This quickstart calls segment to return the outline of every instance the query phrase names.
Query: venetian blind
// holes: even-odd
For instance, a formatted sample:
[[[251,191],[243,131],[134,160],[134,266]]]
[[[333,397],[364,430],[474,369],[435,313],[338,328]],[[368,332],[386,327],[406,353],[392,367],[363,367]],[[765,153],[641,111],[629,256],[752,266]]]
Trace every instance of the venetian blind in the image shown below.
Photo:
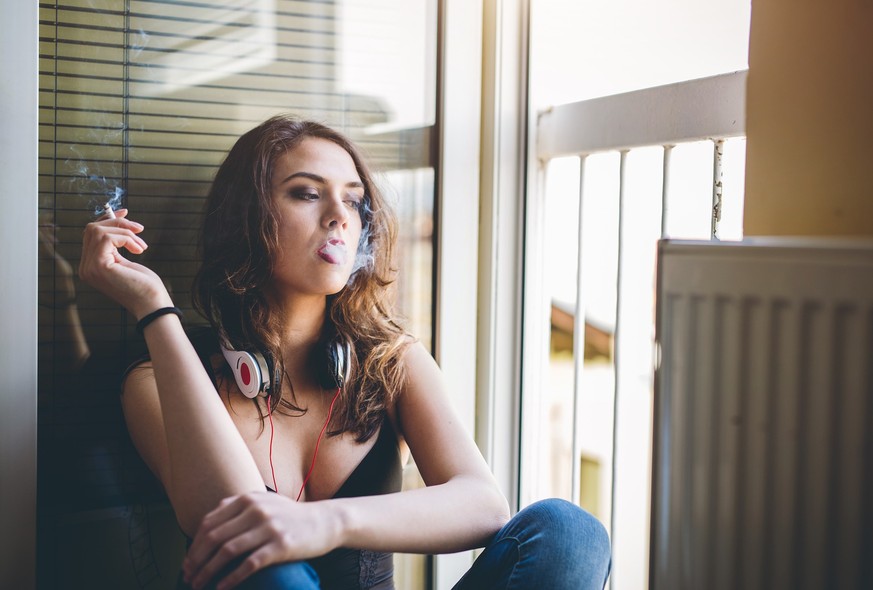
[[[425,15],[435,15],[435,3],[380,0],[368,3],[315,0],[226,0],[210,2],[171,0],[70,0],[40,5],[40,135],[39,202],[41,230],[39,288],[39,361],[40,512],[49,518],[128,504],[132,496],[155,494],[130,448],[120,415],[117,397],[119,378],[127,362],[144,348],[129,316],[106,297],[78,281],[75,272],[80,256],[82,230],[106,201],[129,208],[131,217],[144,224],[150,249],[138,259],[162,276],[191,323],[199,321],[190,306],[190,285],[195,269],[193,256],[204,198],[219,163],[238,136],[274,114],[285,113],[322,121],[348,134],[360,145],[375,169],[401,175],[401,183],[419,192],[400,204],[402,252],[409,249],[403,272],[409,275],[407,297],[431,296],[433,183],[402,179],[412,171],[432,169],[433,104],[423,105],[424,117],[416,124],[399,125],[387,99],[365,91],[378,83],[392,88],[403,83],[404,71],[398,71],[390,37],[411,24],[403,21],[411,4],[423,4]],[[435,43],[428,42],[420,67],[435,73]],[[435,40],[435,17],[412,23],[423,28],[416,35]],[[435,75],[427,74],[426,101],[435,101]],[[364,70],[350,70],[349,62],[364,64]]]

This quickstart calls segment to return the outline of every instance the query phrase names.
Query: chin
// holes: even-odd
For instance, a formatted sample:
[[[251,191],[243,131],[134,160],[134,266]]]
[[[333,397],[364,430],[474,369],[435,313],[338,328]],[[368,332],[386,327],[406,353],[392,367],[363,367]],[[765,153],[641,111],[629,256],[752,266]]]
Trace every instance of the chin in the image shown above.
[[[326,295],[335,295],[341,292],[349,283],[350,275],[344,274],[341,281],[339,278],[335,281],[331,281],[329,285],[326,290]]]

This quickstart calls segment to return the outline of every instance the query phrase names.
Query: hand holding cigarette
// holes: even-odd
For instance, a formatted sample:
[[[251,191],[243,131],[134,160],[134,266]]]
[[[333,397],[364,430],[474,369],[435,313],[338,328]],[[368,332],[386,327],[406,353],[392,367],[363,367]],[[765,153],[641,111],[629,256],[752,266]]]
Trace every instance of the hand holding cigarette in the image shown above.
[[[82,254],[79,266],[79,277],[121,304],[138,318],[157,308],[172,306],[172,300],[162,280],[151,270],[145,266],[121,255],[120,251],[125,250],[135,255],[141,254],[149,247],[139,235],[144,229],[143,225],[127,218],[128,210],[122,207],[116,212],[108,202],[103,207],[104,214],[97,220],[88,224],[84,230]]]

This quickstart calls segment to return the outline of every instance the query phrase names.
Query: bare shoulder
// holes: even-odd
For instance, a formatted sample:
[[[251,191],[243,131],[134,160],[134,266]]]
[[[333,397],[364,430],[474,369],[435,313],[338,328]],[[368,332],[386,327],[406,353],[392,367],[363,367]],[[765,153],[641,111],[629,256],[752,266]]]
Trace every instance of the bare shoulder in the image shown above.
[[[403,385],[395,399],[395,406],[402,411],[403,406],[407,407],[418,398],[438,398],[430,400],[433,402],[444,396],[445,388],[442,372],[434,358],[421,342],[410,338],[401,358],[405,375]]]
[[[441,381],[441,371],[439,367],[431,354],[424,346],[421,342],[410,337],[403,356],[402,360],[406,374],[406,383],[407,387],[413,387],[427,383],[429,378],[438,377]]]
[[[131,366],[124,374],[121,385],[122,401],[124,403],[128,400],[130,396],[136,396],[154,389],[156,395],[155,377],[153,367],[151,360],[145,360]]]
[[[433,357],[421,343],[414,343],[409,346],[404,356],[406,378],[404,386],[398,395],[396,406],[400,426],[424,481],[428,485],[442,484],[462,474],[478,479],[491,481],[490,473],[464,422],[460,419],[447,388],[442,371]]]
[[[403,360],[405,375],[404,385],[398,393],[395,404],[401,426],[408,430],[411,422],[433,417],[444,414],[450,404],[446,392],[442,371],[430,353],[421,342],[415,341],[410,343],[404,353]]]

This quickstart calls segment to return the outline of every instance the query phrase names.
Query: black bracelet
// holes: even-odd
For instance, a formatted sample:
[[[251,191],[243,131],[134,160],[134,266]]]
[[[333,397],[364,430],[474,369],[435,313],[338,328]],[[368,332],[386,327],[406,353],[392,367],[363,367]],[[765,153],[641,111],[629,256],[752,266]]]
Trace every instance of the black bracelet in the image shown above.
[[[136,323],[136,332],[141,335],[142,335],[145,328],[156,319],[164,315],[171,314],[176,314],[181,320],[183,317],[183,311],[177,307],[162,307],[146,315]]]

